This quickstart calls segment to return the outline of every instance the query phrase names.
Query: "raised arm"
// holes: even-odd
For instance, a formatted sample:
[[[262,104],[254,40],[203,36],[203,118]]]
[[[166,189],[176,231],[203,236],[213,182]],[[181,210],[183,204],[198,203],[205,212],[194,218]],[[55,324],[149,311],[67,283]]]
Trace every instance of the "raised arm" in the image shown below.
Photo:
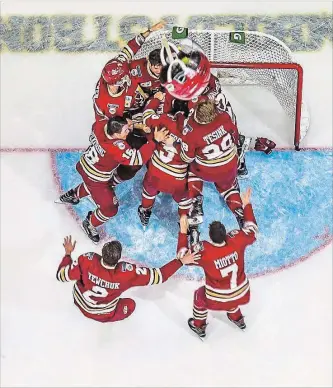
[[[64,238],[63,244],[65,251],[65,255],[59,265],[56,275],[57,280],[64,282],[68,282],[74,280],[79,280],[81,276],[80,266],[75,261],[74,263],[71,257],[71,254],[75,248],[76,241],[72,242],[72,236],[68,236]]]
[[[160,21],[148,29],[144,32],[139,34],[129,41],[128,42],[123,48],[120,53],[115,59],[117,59],[121,61],[127,61],[127,62],[131,61],[136,54],[139,50],[146,39],[152,32],[157,31],[165,27],[165,23],[164,21]]]

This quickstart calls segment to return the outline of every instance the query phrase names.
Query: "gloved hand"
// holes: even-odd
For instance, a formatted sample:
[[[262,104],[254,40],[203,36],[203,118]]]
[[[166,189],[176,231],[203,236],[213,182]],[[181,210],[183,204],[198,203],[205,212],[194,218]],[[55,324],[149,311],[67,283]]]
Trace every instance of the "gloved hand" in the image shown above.
[[[265,154],[270,154],[272,151],[276,146],[276,144],[272,141],[266,138],[260,137],[259,136],[256,140],[254,148],[257,151],[261,151],[267,153]]]

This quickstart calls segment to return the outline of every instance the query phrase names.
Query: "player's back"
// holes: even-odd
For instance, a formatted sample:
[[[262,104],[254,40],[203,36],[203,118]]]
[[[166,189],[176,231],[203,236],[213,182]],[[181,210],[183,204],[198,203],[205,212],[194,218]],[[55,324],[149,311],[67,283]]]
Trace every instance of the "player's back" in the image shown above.
[[[186,125],[194,130],[188,132],[189,137],[194,143],[196,147],[196,162],[208,166],[214,166],[214,167],[228,163],[237,153],[237,148],[235,144],[235,137],[238,137],[237,127],[232,123],[228,114],[223,112],[217,114],[216,118],[211,123],[205,124],[200,124],[196,122],[193,114]]]
[[[187,164],[180,158],[181,144],[181,136],[182,138],[181,130],[183,126],[183,117],[180,113],[175,117],[171,115],[163,113],[162,115],[156,117],[156,121],[153,115],[149,122],[153,129],[156,125],[160,128],[167,128],[169,135],[173,140],[175,142],[171,145],[167,145],[163,143],[158,144],[151,158],[151,164],[162,172],[179,180],[185,179],[187,175]]]
[[[80,256],[78,260],[81,274],[81,279],[76,282],[74,286],[74,296],[75,300],[84,310],[88,312],[92,309],[104,314],[111,311],[115,308],[121,294],[131,287],[131,282],[134,275],[132,265],[122,261],[114,266],[109,266],[104,263],[100,255],[93,253],[87,253]]]
[[[225,242],[221,244],[216,244],[206,241],[202,242],[201,251],[201,257],[199,264],[204,270],[206,278],[206,297],[211,300],[219,302],[227,302],[239,299],[249,290],[249,282],[245,273],[244,254],[246,246],[252,244],[255,240],[255,234],[251,231],[243,230],[237,230],[233,231],[228,234]]]
[[[243,283],[246,279],[244,271],[244,256],[245,244],[239,244],[237,238],[230,238],[228,235],[226,243],[220,245],[204,241],[203,244],[202,258],[200,261],[200,266],[202,266],[205,272],[207,284],[223,290],[228,290],[234,288]]]
[[[220,181],[222,176],[227,186],[235,180],[237,173],[238,156],[236,144],[238,140],[238,132],[237,127],[232,123],[228,114],[220,111],[210,123],[198,123],[196,119],[196,110],[185,123],[183,132],[181,156],[184,161],[191,164],[191,171],[204,180],[215,182]]]
[[[106,128],[108,120],[104,120],[94,123],[91,133],[89,137],[90,145],[82,155],[79,162],[85,172],[92,180],[105,182],[110,179],[113,171],[119,164],[116,157],[123,153],[126,147],[126,143],[122,140],[113,139],[110,135],[107,134]]]

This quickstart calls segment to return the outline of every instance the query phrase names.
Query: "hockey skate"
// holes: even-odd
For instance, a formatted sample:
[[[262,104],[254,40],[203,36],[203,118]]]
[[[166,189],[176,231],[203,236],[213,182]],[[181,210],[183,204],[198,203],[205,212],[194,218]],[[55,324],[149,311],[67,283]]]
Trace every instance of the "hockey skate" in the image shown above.
[[[200,240],[200,232],[198,226],[199,225],[191,225],[190,224],[188,233],[189,237],[189,243],[191,247],[192,247],[198,244]]]
[[[202,341],[206,336],[206,329],[207,325],[204,325],[200,327],[195,326],[194,324],[194,320],[193,318],[189,318],[188,321],[188,325],[193,332],[198,335],[198,336]]]
[[[246,166],[245,155],[245,154],[248,150],[251,142],[251,138],[248,138],[243,135],[239,134],[239,142],[237,145],[237,151],[239,159],[238,166],[238,178],[240,179],[244,179],[248,177],[248,171]]]
[[[55,203],[59,203],[66,204],[64,203],[75,205],[77,205],[80,201],[79,197],[78,197],[73,189],[70,189],[70,190],[60,196],[58,200],[55,201]]]
[[[237,171],[239,180],[240,179],[244,179],[248,177],[248,170],[246,166],[245,159],[239,163],[239,166]]]
[[[188,220],[190,226],[196,226],[203,223],[203,214],[204,216],[203,209],[203,197],[204,196],[200,195],[194,199],[189,213]]]
[[[144,230],[145,230],[148,225],[150,219],[151,213],[152,215],[152,210],[148,208],[143,208],[141,204],[138,208],[138,214],[142,225]]]
[[[85,220],[83,221],[81,226],[82,228],[90,239],[96,244],[100,241],[100,237],[99,234],[96,229],[91,223],[90,221],[92,213],[92,211],[89,211]]]
[[[244,320],[244,316],[240,316],[242,317],[237,320],[234,320],[230,318],[228,314],[227,315],[228,319],[238,327],[239,329],[244,330],[246,329],[246,325]]]
[[[203,208],[203,197],[202,195],[198,195],[193,201],[193,209],[194,213],[198,216],[202,216],[204,215]]]
[[[239,208],[235,209],[234,213],[240,229],[242,229],[244,225],[244,213],[243,208]]]

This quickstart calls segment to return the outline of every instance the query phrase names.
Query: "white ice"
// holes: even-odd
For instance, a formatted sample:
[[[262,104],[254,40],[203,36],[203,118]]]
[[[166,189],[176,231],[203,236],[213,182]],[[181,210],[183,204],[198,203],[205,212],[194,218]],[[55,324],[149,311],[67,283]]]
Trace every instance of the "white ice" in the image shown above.
[[[71,294],[72,284],[61,284],[56,281],[55,272],[63,254],[62,238],[71,233],[77,240],[77,252],[101,249],[89,242],[77,224],[64,207],[52,203],[58,194],[50,166],[50,155],[46,152],[1,152],[1,387],[51,387],[163,386],[219,387],[254,386],[331,386],[332,379],[332,244],[299,265],[278,273],[252,280],[252,302],[243,309],[249,326],[245,334],[230,326],[223,314],[210,315],[207,341],[203,343],[192,335],[185,322],[191,314],[193,292],[198,283],[172,280],[156,288],[134,289],[126,294],[135,298],[138,307],[130,319],[114,324],[101,324],[85,319],[73,304]],[[53,54],[32,55],[3,53],[1,60],[1,148],[35,147],[85,147],[93,116],[91,98],[100,69],[109,55],[75,55]],[[332,147],[332,46],[328,46],[319,53],[297,55],[305,70],[305,96],[311,111],[311,128],[304,145],[310,147]],[[239,120],[254,126],[266,120],[257,107],[255,117],[237,96],[238,92],[230,90],[230,95],[236,105]],[[269,112],[263,99],[255,102]]]

